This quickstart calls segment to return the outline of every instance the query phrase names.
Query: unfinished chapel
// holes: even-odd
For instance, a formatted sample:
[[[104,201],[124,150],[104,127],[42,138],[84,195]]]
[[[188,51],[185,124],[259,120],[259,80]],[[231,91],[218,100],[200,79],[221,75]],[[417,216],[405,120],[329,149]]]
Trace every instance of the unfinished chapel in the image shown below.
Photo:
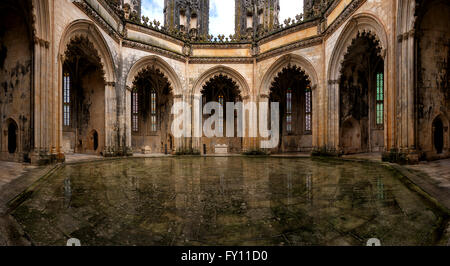
[[[107,157],[132,156],[136,154],[239,154],[261,150],[260,143],[263,136],[251,134],[212,138],[205,136],[177,137],[170,131],[174,116],[171,106],[180,101],[193,106],[197,100],[202,108],[207,102],[216,101],[226,110],[226,102],[279,102],[279,138],[277,147],[264,151],[271,154],[302,153],[337,156],[360,153],[377,153],[385,161],[407,163],[450,158],[450,4],[449,0],[294,0],[304,2],[303,14],[281,21],[279,0],[235,0],[235,33],[229,36],[209,34],[210,14],[210,0],[164,0],[163,22],[142,15],[142,0],[1,0],[0,6],[0,160],[44,164],[63,161],[70,154],[89,154]],[[246,132],[257,132],[258,124],[245,115]],[[196,117],[193,111],[191,121],[209,119],[207,113]],[[225,120],[232,118],[221,116],[223,131],[227,131]]]

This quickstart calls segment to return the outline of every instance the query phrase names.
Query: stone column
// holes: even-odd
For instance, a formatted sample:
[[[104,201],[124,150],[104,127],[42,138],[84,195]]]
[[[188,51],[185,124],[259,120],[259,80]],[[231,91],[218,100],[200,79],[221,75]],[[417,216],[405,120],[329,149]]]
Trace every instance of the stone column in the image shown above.
[[[200,94],[195,94],[197,95],[193,95],[192,100],[192,129],[191,127],[192,133],[192,146],[193,150],[197,150],[201,152],[202,150],[201,143],[202,145],[203,127],[202,105],[202,95]]]
[[[48,41],[36,36],[34,42],[34,61],[33,70],[34,75],[33,79],[34,99],[34,123],[33,127],[34,131],[34,145],[31,157],[32,164],[43,164],[50,163],[52,160],[51,156],[52,144],[51,138],[52,134],[50,134],[52,126],[49,119],[51,116],[51,110],[48,104],[50,100],[49,96],[50,84],[48,77],[50,70],[50,53],[49,49],[50,45]]]
[[[337,80],[329,80],[328,83],[328,122],[327,151],[332,153],[339,152],[339,132],[340,128],[339,123],[339,114],[340,110],[339,105],[339,85]]]
[[[260,148],[261,146],[261,140],[262,142],[263,138],[261,138],[259,130],[259,124],[264,122],[264,121],[261,121],[259,121],[259,112],[260,114],[261,110],[259,110],[259,104],[262,103],[267,103],[269,108],[267,109],[271,111],[270,106],[271,104],[269,95],[265,94],[261,94],[260,96],[259,94],[259,99],[257,108],[258,108],[258,123],[254,126],[258,127],[258,137],[256,140],[256,146],[254,147],[249,147],[252,148]],[[265,122],[268,123],[268,129],[272,131],[271,124],[266,121]],[[267,116],[270,122],[271,112],[268,112]],[[281,139],[282,136],[280,136]],[[280,123],[282,122],[281,120]],[[280,134],[281,135],[281,131]]]
[[[319,139],[322,134],[319,131],[322,127],[318,124],[322,121],[319,119],[320,115],[319,112],[323,111],[321,106],[319,106],[320,101],[318,100],[319,98],[320,93],[318,90],[317,85],[315,85],[311,88],[312,106],[311,108],[312,112],[311,124],[312,136],[312,147],[314,151],[320,147],[320,139]]]
[[[176,152],[185,150],[187,148],[185,144],[186,142],[184,137],[178,138],[174,136],[174,149]],[[174,98],[174,104],[176,104],[184,101],[184,96],[179,94],[180,95],[174,95],[173,100]],[[176,118],[178,114],[176,114],[175,113],[174,118]],[[185,131],[186,128],[186,127],[187,126],[183,125]],[[185,113],[184,115],[186,115]],[[185,133],[186,135],[186,132]]]
[[[117,100],[115,90],[115,82],[111,81],[105,82],[105,94],[104,98],[105,104],[105,133],[104,131],[105,137],[105,145],[104,156],[108,157],[117,155],[119,151],[118,148],[117,138],[117,134],[119,130],[118,124],[116,123],[117,113]]]
[[[131,105],[132,89],[127,86],[124,93],[126,93],[124,97],[125,101],[124,107],[123,109],[125,113],[119,116],[123,118],[121,124],[124,125],[124,129],[122,130],[125,137],[125,144],[130,153],[132,153],[132,135],[131,130],[132,132],[131,117]]]
[[[257,136],[252,136],[251,131],[255,129],[257,133],[258,131],[258,109],[257,102],[253,100],[251,96],[247,96],[243,98],[243,107],[244,105],[243,112],[243,121],[245,121],[244,135],[243,142],[243,148],[242,146],[243,151],[245,151],[254,150],[259,148],[259,137]],[[253,103],[251,102],[255,103],[250,108],[256,108],[256,110],[248,111],[248,113],[245,107],[248,106],[246,105]],[[251,112],[256,112],[256,121],[253,121],[253,119],[251,119]]]
[[[389,152],[394,153],[399,153],[394,156],[396,157],[400,157],[412,162],[418,161],[418,155],[416,149],[416,128],[415,123],[416,119],[414,106],[415,106],[414,62],[415,54],[415,49],[414,30],[409,30],[411,31],[403,33],[398,36],[398,59],[397,66],[398,70],[397,81],[398,86],[397,91],[397,99],[396,103],[397,109],[397,121],[396,126],[397,130],[393,149]]]

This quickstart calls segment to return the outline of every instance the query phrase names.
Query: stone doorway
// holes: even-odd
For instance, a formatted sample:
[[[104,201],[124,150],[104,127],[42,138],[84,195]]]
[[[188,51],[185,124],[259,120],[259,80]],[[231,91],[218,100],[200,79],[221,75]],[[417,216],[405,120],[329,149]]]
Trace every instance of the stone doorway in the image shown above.
[[[444,145],[444,126],[442,121],[439,117],[435,119],[433,123],[433,142],[434,148],[437,154],[441,154],[443,153]]]
[[[384,148],[384,119],[385,109],[384,102],[385,88],[384,61],[381,55],[382,50],[376,37],[369,33],[358,33],[357,37],[354,39],[349,47],[342,63],[340,81],[339,79],[340,117],[340,146],[341,152],[345,154],[371,152],[381,152]]]
[[[81,36],[77,36],[72,39],[67,46],[65,53],[65,59],[63,64],[62,83],[62,99],[63,147],[65,154],[76,153],[102,155],[105,147],[105,84],[103,68],[100,57],[92,42],[88,38]]]
[[[7,132],[8,138],[8,152],[11,154],[13,154],[17,152],[18,146],[18,127],[16,123],[12,120],[9,120],[8,127],[8,134]]]

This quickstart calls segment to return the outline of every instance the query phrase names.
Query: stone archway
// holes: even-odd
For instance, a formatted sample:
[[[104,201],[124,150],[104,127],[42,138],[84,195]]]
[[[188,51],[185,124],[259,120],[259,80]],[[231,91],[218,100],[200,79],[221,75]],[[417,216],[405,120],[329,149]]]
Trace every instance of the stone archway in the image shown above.
[[[99,135],[97,131],[98,130],[93,129],[90,133],[89,136],[88,150],[92,152],[93,153],[97,152],[97,151],[99,148]]]
[[[15,154],[19,149],[19,129],[17,124],[14,120],[10,119],[8,119],[6,125],[7,123],[7,149],[9,154]]]
[[[349,131],[346,130],[341,132],[340,139],[340,150],[344,153],[377,152],[383,151],[384,145],[384,109],[385,105],[384,66],[384,60],[380,55],[380,47],[372,33],[360,33],[353,40],[347,51],[341,64],[341,74],[339,80],[339,95],[340,101],[339,106],[340,126],[344,128],[345,122],[349,117],[356,121],[359,126],[359,132],[352,130],[356,136],[348,136]],[[346,149],[349,139],[354,139],[356,138],[360,139],[360,145],[358,150],[353,144],[350,149]],[[341,133],[346,133],[346,136]]]
[[[432,152],[427,154],[427,159],[433,159],[448,158],[450,151],[450,124],[447,116],[442,113],[434,118],[430,124],[429,135],[431,136],[429,145],[431,146]]]
[[[311,92],[311,111],[318,105],[317,89],[319,85],[319,81],[317,73],[311,62],[305,58],[301,56],[293,54],[287,54],[276,60],[266,72],[263,77],[260,84],[259,101],[269,101],[272,86],[275,79],[284,69],[297,68],[304,72],[308,79]],[[301,150],[308,151],[312,148],[316,148],[320,146],[323,141],[319,136],[319,120],[316,112],[311,112],[311,125],[310,135],[306,138],[311,138],[311,141],[308,140],[304,148],[299,149]]]
[[[193,96],[199,96],[202,94],[201,92],[208,81],[213,77],[221,75],[229,78],[236,83],[239,88],[241,92],[241,96],[245,99],[250,97],[250,89],[246,80],[238,71],[229,67],[220,65],[212,68],[207,71],[200,76],[194,84],[192,91]]]
[[[64,56],[63,69],[62,67],[63,75],[62,100],[63,147],[66,154],[73,153],[82,153],[103,155],[105,150],[105,121],[106,117],[105,106],[105,86],[104,73],[100,57],[92,42],[87,38],[83,36],[75,36],[68,44]],[[97,148],[94,150],[94,142],[93,135],[94,131],[97,135]]]
[[[152,154],[170,154],[174,152],[173,147],[173,143],[170,130],[173,117],[171,110],[174,100],[172,85],[169,80],[159,69],[152,65],[144,68],[135,76],[131,90],[131,111],[130,115],[131,121],[131,146],[134,152],[141,152],[144,154],[154,153]]]
[[[269,102],[278,102],[280,105],[280,113],[279,117],[280,125],[280,141],[278,147],[271,152],[310,152],[313,147],[312,135],[313,129],[312,121],[313,109],[312,83],[311,79],[303,69],[296,66],[287,66],[281,70],[273,80],[270,90]]]
[[[433,147],[437,154],[442,154],[444,150],[444,128],[443,121],[439,118],[441,117],[437,117],[433,122],[432,124],[433,138]]]
[[[249,119],[257,108],[248,107],[246,114],[242,119],[242,129],[244,137],[237,137],[237,132],[235,131],[234,138],[220,138],[222,139],[215,138],[207,140],[203,137],[204,133],[202,129],[203,125],[202,121],[206,118],[201,116],[200,111],[205,101],[204,97],[205,93],[207,94],[206,101],[219,101],[218,95],[210,95],[211,87],[215,87],[219,84],[225,88],[227,88],[222,96],[224,104],[228,100],[236,103],[236,100],[241,101],[245,107],[250,100],[250,89],[246,80],[241,74],[232,68],[220,65],[212,68],[201,75],[194,84],[192,88],[192,93],[194,102],[193,106],[199,105],[197,111],[195,107],[192,114],[193,132],[192,148],[201,153],[215,153],[217,144],[217,152],[223,153],[227,152],[234,153],[238,153],[244,150],[249,149],[252,144],[250,139],[255,137],[255,132],[257,128],[257,124],[251,124],[254,119]],[[236,117],[235,121],[236,129],[238,120]],[[225,127],[224,129],[224,137],[226,134]],[[197,131],[195,125],[199,125]],[[228,94],[228,99],[224,97]]]
[[[94,23],[86,20],[76,20],[69,24],[62,35],[59,46],[59,86],[60,94],[57,123],[61,129],[59,137],[59,147],[65,153],[79,152],[84,153],[89,151],[89,134],[95,127],[99,136],[99,147],[95,154],[106,156],[113,156],[118,154],[117,132],[115,130],[117,106],[115,101],[105,101],[105,99],[116,99],[115,82],[115,68],[110,49],[102,34]],[[84,121],[80,118],[69,117],[79,121],[71,121],[67,124],[67,103],[72,101],[74,105],[70,106],[72,113],[85,112],[85,114],[77,113],[89,121]],[[84,69],[79,69],[75,67],[78,56],[84,63]],[[69,87],[73,89],[69,91],[70,95],[64,95],[67,88],[66,78],[69,73]],[[91,86],[88,82],[93,82]],[[78,92],[78,97],[74,96]]]
[[[214,124],[214,130],[222,132],[222,137],[209,137],[203,136],[201,144],[203,148],[202,151],[203,154],[228,153],[236,154],[237,153],[241,153],[243,148],[243,137],[239,137],[237,133],[237,128],[238,118],[235,112],[233,112],[234,117],[233,118],[232,129],[229,129],[227,123],[230,118],[227,115],[228,110],[227,103],[237,103],[242,102],[242,97],[238,86],[232,79],[226,76],[220,74],[210,78],[203,87],[202,91],[202,109],[204,110],[206,104],[212,102],[217,102],[220,106],[221,115],[219,115],[219,124]],[[203,115],[203,124],[211,115]],[[233,136],[229,136],[228,134],[230,130],[233,132]]]
[[[369,38],[369,43],[376,44],[376,56],[383,60],[381,77],[383,99],[385,95],[389,95],[389,83],[387,67],[389,65],[386,59],[388,48],[387,34],[381,22],[372,14],[363,13],[355,15],[351,18],[340,35],[332,53],[330,61],[328,65],[328,100],[327,151],[335,153],[347,152],[342,150],[342,130],[343,122],[351,116],[351,113],[345,114],[345,110],[341,110],[341,103],[346,100],[341,97],[349,94],[341,94],[341,86],[346,82],[351,86],[351,82],[341,79],[343,72],[346,72],[344,61],[351,51],[352,44],[363,38]],[[357,152],[376,151],[383,151],[387,145],[387,136],[385,128],[388,124],[386,112],[389,107],[384,100],[379,102],[383,107],[383,111],[377,116],[383,118],[382,125],[378,125],[374,115],[369,115],[369,113],[373,114],[377,105],[377,95],[373,95],[373,90],[363,93],[367,94],[368,104],[366,110],[368,114],[363,117],[366,121],[362,124],[360,122],[360,128],[367,132],[367,141],[362,140],[362,148]],[[383,128],[383,133],[377,133],[374,140],[370,139],[374,136],[370,134],[371,129],[378,128]],[[368,83],[373,84],[373,78],[369,78]],[[369,143],[378,143],[375,148]],[[357,100],[350,97],[347,101],[352,101]]]
[[[126,103],[132,103],[132,93],[134,86],[135,79],[139,73],[146,69],[152,69],[160,73],[168,83],[170,87],[170,94],[174,101],[178,100],[182,94],[182,84],[180,78],[172,67],[160,57],[152,55],[144,57],[136,61],[131,67],[128,73],[126,81]],[[126,104],[126,117],[125,121],[126,127],[126,144],[128,147],[132,147],[132,137],[133,133],[132,126],[132,104]],[[180,143],[169,137],[162,143],[168,143],[168,153],[171,153],[171,150],[176,150]],[[170,143],[172,147],[170,150]],[[165,153],[165,147],[163,147],[164,151]]]

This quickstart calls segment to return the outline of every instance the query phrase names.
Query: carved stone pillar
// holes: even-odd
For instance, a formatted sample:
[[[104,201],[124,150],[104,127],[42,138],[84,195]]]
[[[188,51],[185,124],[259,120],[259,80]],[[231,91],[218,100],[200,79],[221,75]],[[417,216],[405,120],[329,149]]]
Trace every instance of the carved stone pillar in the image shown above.
[[[410,163],[418,162],[419,156],[416,149],[416,126],[415,103],[415,88],[414,75],[415,69],[414,65],[415,57],[415,50],[414,29],[413,29],[398,36],[398,58],[397,67],[398,71],[397,76],[397,102],[396,100],[397,111],[396,132],[395,143],[393,147],[389,152],[389,159],[384,156],[385,160],[396,161],[401,160],[401,161],[405,160]]]
[[[340,148],[339,147],[339,140],[340,136],[339,131],[340,126],[339,117],[340,110],[339,103],[339,85],[337,80],[329,80],[328,83],[328,129],[326,142],[328,147],[326,147],[327,151],[332,153],[339,152]]]
[[[34,145],[31,160],[33,164],[46,164],[51,162],[56,158],[56,149],[55,144],[51,138],[55,123],[51,120],[53,110],[49,104],[50,100],[50,81],[48,77],[51,72],[50,61],[50,45],[48,41],[36,36],[34,42],[34,66],[33,64],[34,76],[33,85],[34,91],[33,95],[34,107]],[[52,158],[52,150],[55,158]]]

